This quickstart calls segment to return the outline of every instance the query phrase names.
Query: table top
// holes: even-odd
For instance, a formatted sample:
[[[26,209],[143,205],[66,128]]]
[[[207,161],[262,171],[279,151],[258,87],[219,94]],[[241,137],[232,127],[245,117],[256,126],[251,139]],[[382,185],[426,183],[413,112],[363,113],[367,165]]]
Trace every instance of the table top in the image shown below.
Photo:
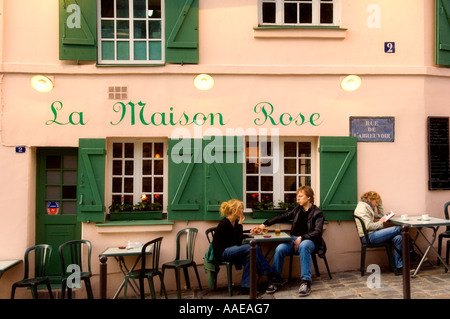
[[[0,260],[0,273],[4,272],[21,263],[23,261],[19,259],[20,260]]]
[[[402,225],[409,225],[412,227],[424,227],[445,226],[449,226],[450,224],[450,220],[430,216],[428,220],[423,220],[421,216],[420,215],[418,216],[409,216],[408,219],[404,220],[400,217],[394,217],[389,220],[391,222],[395,224]]]
[[[253,234],[249,234],[254,237],[251,237],[245,238],[244,241],[246,243],[250,242],[253,239],[257,241],[257,242],[261,242],[268,241],[268,242],[273,241],[287,241],[292,240],[291,236],[285,232],[280,232],[280,235],[276,236],[275,232],[269,232],[266,234],[257,234],[259,235]]]
[[[99,257],[102,256],[110,257],[121,256],[127,256],[140,255],[142,251],[142,246],[138,246],[140,247],[128,248],[110,247],[105,250],[101,253],[100,252]],[[152,252],[152,246],[148,246],[147,254],[151,254]]]

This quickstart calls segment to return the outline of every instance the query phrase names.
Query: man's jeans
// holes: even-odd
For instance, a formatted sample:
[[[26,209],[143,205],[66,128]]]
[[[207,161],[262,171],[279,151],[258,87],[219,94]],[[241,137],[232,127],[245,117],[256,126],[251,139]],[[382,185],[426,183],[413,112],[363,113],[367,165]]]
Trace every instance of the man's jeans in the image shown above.
[[[250,256],[250,244],[245,244],[240,246],[232,246],[225,249],[220,260],[225,261],[236,261],[240,260],[244,261],[245,257],[244,267],[241,282],[241,287],[250,287],[250,276],[249,272],[250,264],[249,266]],[[256,262],[257,270],[258,274],[263,275],[267,275],[273,272],[273,268],[269,265],[262,252],[259,246],[260,245],[256,245]]]
[[[311,255],[315,250],[315,245],[311,240],[305,239],[300,242],[299,248],[299,254],[301,266],[301,278],[307,281],[311,281]],[[297,236],[292,236],[294,241],[284,243],[280,243],[275,250],[273,264],[273,268],[276,273],[281,276],[282,270],[283,270],[284,258],[294,254],[294,242]]]
[[[369,234],[369,239],[372,243],[377,244],[385,242],[390,241],[394,244],[397,249],[395,249],[394,257],[395,263],[396,268],[402,268],[402,258],[401,254],[402,250],[402,243],[401,226],[395,226],[393,227],[389,227],[374,231]],[[366,245],[366,241],[365,237],[361,237],[361,241]]]

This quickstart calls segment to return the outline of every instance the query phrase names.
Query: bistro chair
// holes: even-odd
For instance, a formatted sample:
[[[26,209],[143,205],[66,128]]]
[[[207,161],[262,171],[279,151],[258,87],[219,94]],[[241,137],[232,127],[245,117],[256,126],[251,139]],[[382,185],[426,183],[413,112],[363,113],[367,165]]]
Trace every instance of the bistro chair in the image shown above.
[[[177,290],[177,295],[178,299],[181,299],[180,271],[180,269],[183,269],[184,274],[187,288],[190,289],[190,283],[188,271],[188,267],[193,267],[197,278],[200,290],[202,290],[200,279],[197,268],[197,266],[194,260],[195,244],[198,229],[194,228],[186,228],[181,230],[177,233],[176,240],[176,256],[174,260],[169,262],[164,263],[162,267],[162,273],[163,279],[165,272],[166,268],[170,269],[174,269],[175,273]],[[181,241],[182,237],[186,241],[185,246],[185,256],[182,256],[181,249]]]
[[[322,238],[324,247],[324,251],[323,255],[319,255],[317,250],[314,251],[311,255],[315,271],[317,277],[320,277],[320,273],[319,270],[316,256],[318,256],[323,259],[328,273],[329,279],[332,279],[332,276],[329,267],[326,257],[326,244],[324,240]],[[299,255],[298,251],[291,255],[290,255],[289,276],[289,281],[291,280],[292,270],[293,257],[295,256],[299,256]]]
[[[49,293],[51,299],[54,299],[48,275],[47,274],[47,270],[49,263],[52,250],[51,246],[47,244],[40,244],[28,248],[25,253],[24,260],[24,277],[21,281],[15,282],[12,286],[11,295],[11,299],[14,299],[15,293],[16,288],[21,287],[30,287],[33,299],[38,299],[38,294],[37,289],[39,285],[45,284]],[[30,261],[33,251],[34,253],[34,277],[30,277]]]
[[[91,288],[90,277],[92,276],[91,267],[91,257],[92,245],[90,241],[86,240],[74,240],[63,243],[59,247],[59,252],[62,268],[62,278],[61,299],[65,299],[65,292],[67,287],[68,295],[68,299],[72,299],[72,287],[66,284],[69,278],[74,273],[66,268],[70,265],[76,265],[79,267],[80,275],[79,279],[84,281],[88,298],[93,300],[92,286]],[[87,260],[83,258],[83,247],[87,247]]]
[[[438,253],[439,257],[441,255],[442,247],[442,243],[444,238],[450,238],[450,226],[446,226],[446,230],[440,234],[439,233],[438,240]],[[450,201],[444,204],[444,211],[445,217],[446,219],[450,219],[449,216],[449,211]],[[440,264],[440,260],[438,257],[437,262],[438,266]],[[447,246],[447,253],[448,251],[448,244]]]
[[[220,263],[219,261],[219,266],[224,266],[226,267],[228,286],[228,295],[232,297],[232,270],[233,262],[222,261]],[[216,228],[217,227],[211,227],[205,231],[205,233],[209,243],[213,243],[212,242]],[[217,278],[216,279],[215,277],[214,286],[214,290],[218,289],[217,288]],[[217,277],[217,273],[216,272],[216,277]]]
[[[164,284],[162,272],[159,269],[159,260],[160,256],[161,244],[163,237],[159,237],[144,244],[142,248],[140,257],[141,261],[141,268],[138,270],[130,272],[125,276],[124,287],[124,298],[126,298],[127,293],[127,289],[128,283],[130,279],[138,279],[139,281],[140,293],[141,299],[145,299],[144,283],[144,279],[147,278],[152,298],[152,300],[156,298],[155,290],[153,281],[153,277],[159,276],[161,284],[161,296],[164,291],[165,298],[168,299],[168,296]],[[151,252],[151,261],[148,266],[146,259],[149,252]]]
[[[355,221],[355,225],[357,229],[357,222],[361,224],[363,231],[366,243],[363,242],[361,238],[361,262],[360,266],[361,276],[364,276],[365,270],[365,264],[366,248],[376,248],[385,247],[389,262],[389,266],[391,270],[392,268],[397,276],[397,272],[392,251],[393,247],[392,242],[388,241],[381,243],[375,244],[370,241],[369,234],[361,217],[353,215]]]

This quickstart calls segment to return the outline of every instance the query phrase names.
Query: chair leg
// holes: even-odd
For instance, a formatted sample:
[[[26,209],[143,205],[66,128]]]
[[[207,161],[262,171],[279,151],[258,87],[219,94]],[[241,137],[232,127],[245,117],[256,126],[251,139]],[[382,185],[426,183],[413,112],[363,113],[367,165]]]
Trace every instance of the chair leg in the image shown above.
[[[318,267],[316,255],[314,252],[312,255],[311,253],[311,259],[312,259],[315,271],[317,277],[320,277],[320,273]]]
[[[366,247],[363,246],[361,249],[361,255],[360,268],[361,276],[364,276],[365,270],[365,259],[366,251]]]
[[[198,271],[195,261],[193,264],[194,269],[198,282],[200,291],[202,291],[202,287]]]
[[[15,296],[16,284],[13,284],[11,291],[11,299],[14,299]]]
[[[65,279],[63,279],[62,282],[61,295],[61,299],[65,299],[65,295],[66,287],[67,284]]]
[[[140,295],[140,299],[145,299],[145,291],[144,282],[144,278],[141,278],[140,276],[139,281],[139,287]]]
[[[326,257],[325,255],[323,259],[324,260],[326,267],[328,273],[329,279],[332,279],[332,277],[329,267]]]
[[[189,276],[188,271],[188,267],[183,267],[183,269],[186,285],[187,289],[191,289]]]
[[[163,278],[161,273],[157,274],[159,275],[161,288],[161,292],[160,293],[162,297],[162,294],[164,291],[165,299],[168,299],[168,297],[165,287]]]
[[[151,276],[147,277],[147,278],[149,286],[152,299],[156,299],[156,295],[153,281],[153,277]],[[142,297],[141,299],[143,299]]]
[[[442,248],[442,241],[443,239],[441,235],[439,235],[438,240],[438,255],[441,256]],[[439,267],[440,263],[440,259],[438,258],[437,258],[437,264]]]
[[[128,277],[126,277],[125,276],[123,289],[124,293],[124,299],[127,299],[127,295],[128,281]]]
[[[179,268],[175,268],[174,271],[175,271],[176,283],[177,291],[177,295],[178,299],[181,299],[181,291],[180,276],[180,272]]]
[[[93,294],[92,287],[91,285],[90,278],[85,278],[85,282],[86,290],[88,298],[89,299],[94,299]]]
[[[46,282],[47,289],[50,297],[50,299],[54,299],[51,287],[50,281],[48,279]]]
[[[37,287],[36,285],[32,285],[31,288],[32,298],[34,299],[38,299],[38,294]]]
[[[447,240],[446,251],[446,263],[448,266],[449,261],[450,249],[450,239],[448,242]],[[445,272],[448,272],[448,270],[449,269],[445,268]]]
[[[232,264],[227,264],[226,267],[227,274],[228,290],[228,294],[231,298],[232,294]]]

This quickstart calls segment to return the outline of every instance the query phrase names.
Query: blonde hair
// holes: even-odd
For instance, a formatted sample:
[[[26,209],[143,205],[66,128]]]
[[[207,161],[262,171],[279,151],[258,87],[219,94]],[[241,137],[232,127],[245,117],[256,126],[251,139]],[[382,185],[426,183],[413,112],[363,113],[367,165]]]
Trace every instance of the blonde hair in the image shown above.
[[[314,204],[314,193],[313,189],[309,186],[305,185],[306,186],[301,186],[297,189],[296,194],[297,196],[301,190],[302,191],[303,191],[306,196],[306,197],[310,198],[310,203]]]
[[[223,216],[227,217],[235,213],[237,210],[238,209],[243,206],[243,202],[237,199],[232,199],[230,200],[222,203],[220,209],[220,214]]]
[[[373,191],[368,191],[361,196],[361,200],[368,201],[366,202],[371,202],[373,200],[380,200],[381,198],[381,197],[377,192]]]

